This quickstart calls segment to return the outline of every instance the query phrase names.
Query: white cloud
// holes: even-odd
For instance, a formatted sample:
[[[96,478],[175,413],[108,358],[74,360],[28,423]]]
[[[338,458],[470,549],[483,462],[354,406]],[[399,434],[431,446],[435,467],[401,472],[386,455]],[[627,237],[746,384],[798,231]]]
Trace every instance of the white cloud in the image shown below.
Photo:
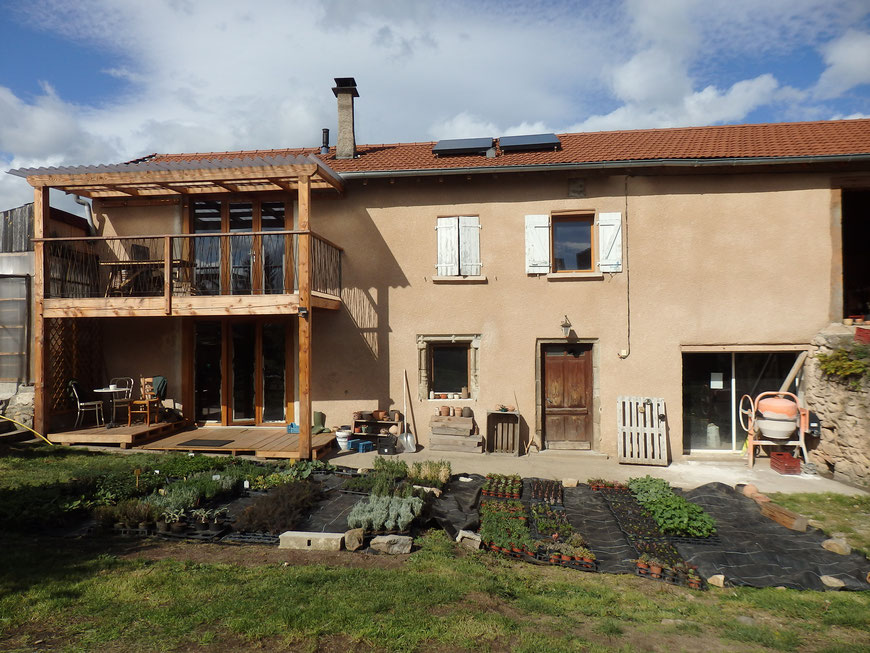
[[[822,47],[823,57],[827,67],[820,77],[814,91],[815,96],[824,99],[835,97],[856,86],[870,83],[870,34],[850,29],[840,37]]]
[[[857,112],[850,114],[846,115],[840,114],[835,114],[829,117],[830,120],[847,120],[862,119],[866,119],[870,118],[870,114],[860,113],[862,112]]]
[[[321,127],[335,128],[335,100],[330,90],[334,76],[355,76],[358,82],[357,142],[371,143],[587,129],[612,129],[741,121],[756,109],[772,107],[790,117],[831,115],[838,108],[809,105],[815,80],[799,83],[752,63],[742,73],[738,65],[761,52],[787,53],[823,46],[827,69],[817,87],[834,95],[863,76],[852,63],[865,42],[847,30],[868,15],[866,0],[731,0],[728,4],[678,0],[626,0],[620,3],[553,3],[540,0],[443,0],[439,3],[408,0],[327,0],[320,2],[261,0],[254,6],[227,0],[204,3],[179,0],[35,0],[16,9],[29,25],[108,54],[94,74],[124,80],[124,94],[90,104],[69,102],[47,86],[32,99],[19,90],[0,87],[0,162],[7,167],[123,161],[152,152],[194,151],[319,145]],[[0,207],[30,197],[30,188],[22,181],[0,174]]]
[[[734,84],[726,92],[710,86],[681,98],[676,102],[669,101],[665,104],[645,104],[630,102],[607,114],[593,116],[568,128],[568,131],[599,131],[635,128],[657,128],[706,125],[738,121],[760,106],[775,101],[778,88],[777,80],[771,75],[763,75],[751,80],[745,80]]]

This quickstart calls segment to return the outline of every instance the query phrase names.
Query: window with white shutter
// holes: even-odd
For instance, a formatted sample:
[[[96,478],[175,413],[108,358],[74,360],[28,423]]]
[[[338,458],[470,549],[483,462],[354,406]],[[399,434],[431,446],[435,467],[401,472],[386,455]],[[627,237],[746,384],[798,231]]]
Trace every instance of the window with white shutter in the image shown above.
[[[531,274],[545,274],[554,279],[587,278],[594,277],[604,272],[613,273],[622,271],[622,214],[618,212],[602,212],[596,215],[593,211],[557,211],[550,215],[525,215],[526,273]]]
[[[436,274],[441,277],[454,276],[479,276],[482,272],[482,265],[480,253],[480,231],[479,216],[457,216],[455,217],[439,217],[436,224],[437,236],[437,257]]]

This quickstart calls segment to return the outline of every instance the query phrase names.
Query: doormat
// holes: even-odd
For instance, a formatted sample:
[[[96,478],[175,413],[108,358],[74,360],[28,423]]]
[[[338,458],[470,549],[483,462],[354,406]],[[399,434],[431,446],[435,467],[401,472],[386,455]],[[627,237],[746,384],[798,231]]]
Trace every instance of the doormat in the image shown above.
[[[222,447],[233,442],[235,440],[207,439],[194,439],[175,445],[178,447],[198,447],[215,448]]]

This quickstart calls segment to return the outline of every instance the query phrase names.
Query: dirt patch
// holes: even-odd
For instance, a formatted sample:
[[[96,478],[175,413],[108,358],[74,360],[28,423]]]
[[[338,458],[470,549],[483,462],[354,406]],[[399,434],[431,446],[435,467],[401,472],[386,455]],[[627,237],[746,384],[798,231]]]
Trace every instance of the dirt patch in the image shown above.
[[[162,560],[167,559],[187,561],[196,563],[231,564],[242,566],[281,565],[320,565],[362,568],[397,569],[405,565],[410,554],[400,555],[381,555],[374,553],[339,551],[303,551],[280,549],[274,546],[260,545],[233,545],[149,539],[124,547],[115,554],[122,558],[127,559]]]

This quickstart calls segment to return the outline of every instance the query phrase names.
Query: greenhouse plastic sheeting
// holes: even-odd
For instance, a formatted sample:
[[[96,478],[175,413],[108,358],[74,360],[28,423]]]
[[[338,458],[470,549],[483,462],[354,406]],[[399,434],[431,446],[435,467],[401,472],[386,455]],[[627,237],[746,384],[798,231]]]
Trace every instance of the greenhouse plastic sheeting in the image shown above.
[[[870,562],[861,554],[840,555],[823,549],[821,543],[829,537],[817,529],[810,528],[804,533],[790,530],[762,515],[756,503],[728,486],[720,483],[710,483],[684,493],[685,498],[703,507],[716,521],[721,544],[715,546],[677,543],[676,547],[687,562],[697,565],[701,574],[706,577],[716,574],[723,574],[728,584],[758,587],[773,587],[782,586],[795,589],[828,590],[819,578],[824,575],[832,576],[843,581],[847,590],[870,590],[870,585],[866,580],[870,567]]]

